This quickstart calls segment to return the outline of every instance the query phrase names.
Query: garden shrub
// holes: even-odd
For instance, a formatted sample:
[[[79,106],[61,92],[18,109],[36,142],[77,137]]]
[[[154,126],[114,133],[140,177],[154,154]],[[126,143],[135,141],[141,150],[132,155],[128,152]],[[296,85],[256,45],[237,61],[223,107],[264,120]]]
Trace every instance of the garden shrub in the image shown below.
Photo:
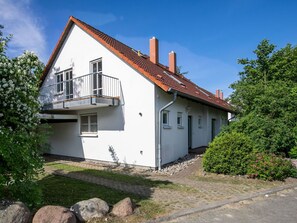
[[[40,104],[38,100],[39,92],[39,78],[42,73],[43,65],[35,54],[27,51],[15,58],[9,58],[6,54],[6,50],[9,37],[2,37],[1,28],[3,28],[0,24],[0,119],[0,198],[18,200],[20,200],[25,203],[30,207],[38,205],[41,199],[40,192],[37,186],[38,174],[42,172],[43,164],[43,159],[40,154],[41,154],[46,137],[42,128],[38,114],[40,110]]]
[[[249,161],[253,148],[253,142],[245,134],[233,131],[231,132],[225,132],[216,137],[210,144],[203,158],[203,166],[205,170],[209,172],[226,174],[235,175],[242,175],[246,174]]]
[[[287,178],[288,177],[296,177],[297,173],[296,169],[292,164],[290,160],[287,160],[281,157],[274,154],[260,152],[253,154],[253,155],[248,168],[247,173],[249,177],[272,181],[273,180],[283,180]]]
[[[293,147],[289,152],[289,157],[293,159],[297,159],[297,146]]]

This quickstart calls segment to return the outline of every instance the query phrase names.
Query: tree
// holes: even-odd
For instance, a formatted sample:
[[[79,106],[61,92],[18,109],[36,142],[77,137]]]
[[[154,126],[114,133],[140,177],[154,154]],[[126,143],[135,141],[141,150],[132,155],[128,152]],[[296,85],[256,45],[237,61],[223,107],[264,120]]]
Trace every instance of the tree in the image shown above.
[[[11,59],[7,57],[6,52],[7,44],[11,37],[4,37],[0,31],[0,40],[1,44],[0,51],[0,114],[2,114],[0,118],[0,196],[5,198],[14,199],[19,199],[31,206],[36,204],[40,199],[40,192],[35,181],[38,175],[42,171],[43,161],[40,153],[44,139],[44,135],[39,131],[40,125],[40,121],[38,117],[40,106],[38,99],[39,91],[39,78],[43,69],[43,65],[34,53],[26,51],[21,56]]]
[[[249,135],[255,143],[257,148],[275,153],[284,153],[287,155],[291,148],[296,146],[295,134],[293,130],[296,126],[297,120],[297,48],[293,47],[289,44],[284,48],[279,50],[267,40],[263,40],[254,52],[257,59],[240,59],[238,63],[243,65],[243,71],[239,73],[241,79],[231,85],[234,91],[230,97],[232,105],[234,105],[239,117],[239,121],[233,124],[231,128]]]
[[[283,155],[297,157],[297,58],[297,47],[293,47],[289,44],[282,49],[276,51],[276,47],[267,40],[263,40],[254,52],[257,59],[239,59],[239,64],[243,65],[243,71],[239,73],[240,79],[231,85],[234,90],[230,97],[230,101],[237,113],[238,118],[222,131],[211,144],[203,160],[205,169],[208,171],[219,173],[238,174],[239,169],[243,174],[247,173],[251,177],[269,180],[282,180],[288,177],[297,177],[296,169],[290,161],[283,159]],[[249,142],[244,145],[238,143]],[[235,136],[238,132],[242,135]]]

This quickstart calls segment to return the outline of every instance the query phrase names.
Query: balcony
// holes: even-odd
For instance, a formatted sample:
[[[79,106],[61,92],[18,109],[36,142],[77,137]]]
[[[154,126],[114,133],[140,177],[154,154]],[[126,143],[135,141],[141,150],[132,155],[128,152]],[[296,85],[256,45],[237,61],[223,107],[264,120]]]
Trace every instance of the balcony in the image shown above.
[[[96,107],[117,106],[119,105],[120,95],[120,83],[119,79],[100,73],[93,73],[74,78],[72,78],[72,74],[65,76],[66,81],[60,81],[57,83],[41,87],[40,91],[40,95],[39,99],[42,105],[42,110],[62,110],[66,109],[71,110],[92,108]]]

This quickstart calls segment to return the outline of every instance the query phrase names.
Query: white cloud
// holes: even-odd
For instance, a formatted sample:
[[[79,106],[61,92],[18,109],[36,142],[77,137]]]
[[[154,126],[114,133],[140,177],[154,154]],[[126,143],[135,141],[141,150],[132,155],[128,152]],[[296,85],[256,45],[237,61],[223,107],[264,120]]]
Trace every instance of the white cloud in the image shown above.
[[[214,93],[216,89],[220,89],[224,91],[224,96],[228,96],[233,91],[229,87],[229,85],[239,78],[237,75],[239,70],[237,64],[232,65],[225,62],[219,59],[215,58],[211,58],[206,56],[200,55],[181,45],[177,43],[175,43],[159,40],[159,57],[161,63],[167,65],[168,63],[168,53],[174,50],[177,54],[177,65],[182,67],[182,72],[190,72],[185,76],[188,78],[199,86],[204,88]],[[121,41],[129,46],[141,51],[146,54],[149,54],[149,37],[128,37],[117,35],[115,38]]]
[[[4,34],[13,34],[13,38],[9,44],[8,53],[11,56],[16,56],[20,54],[25,50],[33,51],[37,54],[42,61],[46,62],[46,42],[45,37],[43,33],[42,26],[38,20],[35,16],[30,7],[31,1],[29,0],[14,1],[10,0],[0,0],[0,22],[4,27]]]

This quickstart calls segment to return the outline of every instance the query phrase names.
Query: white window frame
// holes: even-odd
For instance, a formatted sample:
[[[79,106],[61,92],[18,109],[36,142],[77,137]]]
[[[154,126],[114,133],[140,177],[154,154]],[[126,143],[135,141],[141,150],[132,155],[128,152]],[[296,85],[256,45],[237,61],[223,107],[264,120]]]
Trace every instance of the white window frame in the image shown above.
[[[177,112],[177,127],[179,128],[183,128],[183,113],[181,112]]]
[[[98,118],[97,113],[91,113],[89,114],[81,114],[80,117],[80,135],[83,136],[97,136],[98,132]],[[88,131],[83,132],[82,129],[82,117],[87,117],[88,119],[88,124],[87,122],[88,127]],[[91,120],[91,116],[96,116],[96,131],[92,131],[91,125],[92,126]]]
[[[55,83],[56,85],[55,94],[63,94],[66,89],[66,83],[68,83],[69,84],[68,87],[70,87],[70,83],[72,81],[73,77],[73,72],[72,68],[71,68],[55,73]],[[71,72],[71,79],[68,78],[68,81],[66,81],[66,73],[68,73],[70,75]],[[73,85],[72,87],[72,97],[69,98],[73,98]],[[65,86],[64,84],[65,82]]]
[[[56,94],[60,94],[63,93],[64,89],[63,83],[64,79],[64,72],[62,71],[63,72],[59,72],[55,74],[55,79],[56,87],[55,92],[56,90]]]
[[[91,82],[92,80],[91,87],[92,85],[92,90],[91,95],[97,95],[102,96],[103,92],[103,86],[102,88],[103,82],[103,76],[102,78],[103,70],[103,62],[102,58],[100,58],[90,61],[89,65],[90,67],[90,72],[93,76]],[[101,64],[101,68],[99,71],[99,62]],[[96,63],[96,71],[94,71],[94,66]]]
[[[164,110],[162,113],[162,122],[163,128],[171,128],[170,125],[170,120],[169,111],[168,110]],[[164,120],[164,114],[166,118]]]

